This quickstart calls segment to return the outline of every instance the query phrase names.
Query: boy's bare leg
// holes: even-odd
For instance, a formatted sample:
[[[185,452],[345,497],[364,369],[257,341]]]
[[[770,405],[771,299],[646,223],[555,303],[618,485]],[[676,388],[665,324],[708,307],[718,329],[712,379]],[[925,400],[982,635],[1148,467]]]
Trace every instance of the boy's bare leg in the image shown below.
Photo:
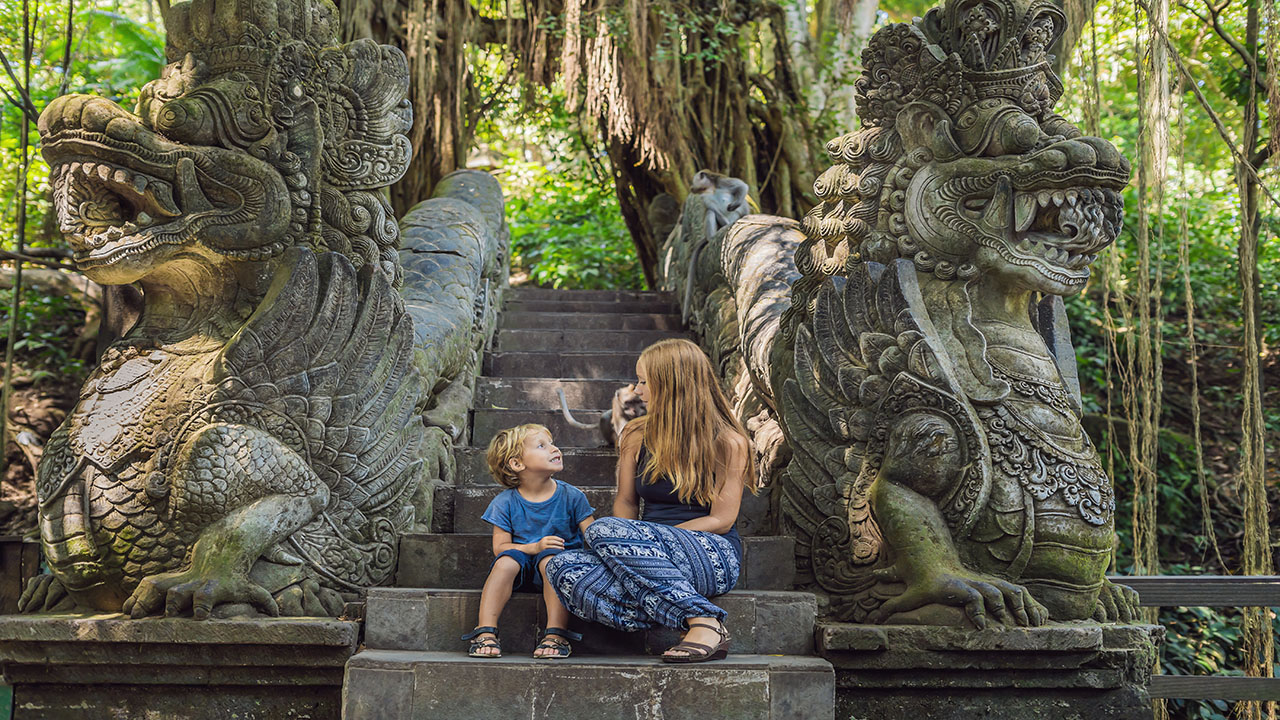
[[[552,556],[548,556],[543,558],[539,565],[538,569],[543,581],[543,597],[547,613],[547,622],[546,627],[555,627],[567,629],[570,618],[570,614],[555,592],[545,570],[547,564]],[[555,650],[551,648],[535,650],[534,657],[544,657],[556,655]],[[568,642],[563,638],[557,638],[553,637],[553,641],[558,641]]]
[[[497,627],[499,618],[513,591],[513,584],[520,571],[520,564],[507,555],[497,559],[482,589],[477,627],[490,626]],[[496,655],[500,650],[490,647],[477,650],[480,655]],[[498,639],[489,632],[476,636],[475,641],[489,638]]]

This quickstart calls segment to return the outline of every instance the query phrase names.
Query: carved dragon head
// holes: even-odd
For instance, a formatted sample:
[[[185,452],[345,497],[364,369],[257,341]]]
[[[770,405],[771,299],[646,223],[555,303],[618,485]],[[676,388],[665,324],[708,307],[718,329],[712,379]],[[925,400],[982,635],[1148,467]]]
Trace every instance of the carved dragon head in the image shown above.
[[[1056,295],[1078,293],[1089,276],[1089,266],[1119,232],[1123,208],[1120,193],[1131,173],[1127,160],[1107,140],[1083,135],[1051,110],[1062,92],[1047,53],[1066,25],[1062,12],[1048,0],[952,0],[913,25],[894,24],[876,33],[863,55],[865,72],[856,85],[863,129],[832,141],[826,146],[835,163],[815,184],[821,203],[803,221],[810,242],[797,263],[807,277],[840,273],[848,261],[872,260],[886,264],[899,257],[910,258],[918,269],[943,280],[972,278],[980,273],[998,276],[1006,286]]]
[[[172,4],[168,12],[167,65],[161,77],[144,87],[134,114],[103,98],[80,95],[58,97],[41,115],[39,126],[60,225],[73,249],[76,264],[93,279],[113,285],[145,278],[173,258],[194,253],[216,260],[267,260],[296,245],[344,253],[356,266],[379,262],[397,284],[401,275],[396,257],[399,230],[389,205],[377,191],[401,177],[410,158],[407,61],[399,50],[367,40],[338,44],[336,8],[327,0],[189,0]]]

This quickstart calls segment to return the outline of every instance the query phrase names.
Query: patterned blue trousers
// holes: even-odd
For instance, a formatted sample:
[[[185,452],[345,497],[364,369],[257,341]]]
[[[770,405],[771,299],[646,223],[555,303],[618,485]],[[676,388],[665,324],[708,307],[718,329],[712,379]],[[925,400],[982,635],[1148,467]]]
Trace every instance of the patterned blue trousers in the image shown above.
[[[687,530],[649,522],[608,517],[594,521],[583,534],[590,550],[564,551],[548,561],[547,576],[561,601],[574,615],[628,632],[653,627],[683,628],[691,617],[713,617],[723,621],[727,613],[706,598],[730,591],[737,582],[741,565],[730,541],[715,533]]]

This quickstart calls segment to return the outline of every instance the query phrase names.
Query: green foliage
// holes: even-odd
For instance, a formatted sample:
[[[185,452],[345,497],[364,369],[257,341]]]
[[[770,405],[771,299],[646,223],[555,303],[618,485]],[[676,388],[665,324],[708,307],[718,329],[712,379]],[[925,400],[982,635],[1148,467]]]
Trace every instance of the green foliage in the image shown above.
[[[540,286],[575,289],[643,289],[644,279],[631,237],[622,218],[612,178],[584,131],[582,119],[565,110],[566,102],[561,92],[532,87],[514,88],[493,81],[505,75],[506,59],[493,54],[478,54],[474,63],[488,79],[478,82],[496,102],[477,124],[476,141],[490,154],[503,159],[497,173],[507,199],[507,213],[511,234],[512,273],[526,272],[531,282]],[[521,92],[535,95],[533,103],[520,97]]]
[[[536,285],[549,287],[583,289],[638,289],[644,287],[644,281],[630,236],[623,222],[612,187],[599,182],[588,173],[566,171],[556,174],[542,166],[529,163],[512,163],[505,168],[503,185],[510,193],[507,207],[511,233],[513,271],[524,269]]]
[[[83,360],[72,355],[71,349],[84,323],[84,311],[75,300],[63,296],[53,295],[29,287],[23,289],[18,318],[19,332],[14,347],[15,363],[25,370],[25,376],[35,382],[51,380],[61,383],[78,383],[86,371]],[[0,289],[0,349],[7,343],[13,293],[11,289]]]

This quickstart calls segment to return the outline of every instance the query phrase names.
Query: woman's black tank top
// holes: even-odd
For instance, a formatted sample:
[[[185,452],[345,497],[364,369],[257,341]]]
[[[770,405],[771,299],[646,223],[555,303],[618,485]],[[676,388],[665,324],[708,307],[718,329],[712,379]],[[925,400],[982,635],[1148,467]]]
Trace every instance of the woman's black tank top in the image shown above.
[[[685,503],[679,499],[674,484],[668,475],[660,475],[651,483],[647,481],[647,471],[648,451],[642,443],[638,453],[635,477],[636,494],[644,501],[640,520],[673,526],[692,519],[709,515],[711,509],[709,505]],[[735,525],[721,536],[730,541],[740,562],[742,555],[742,542]]]

